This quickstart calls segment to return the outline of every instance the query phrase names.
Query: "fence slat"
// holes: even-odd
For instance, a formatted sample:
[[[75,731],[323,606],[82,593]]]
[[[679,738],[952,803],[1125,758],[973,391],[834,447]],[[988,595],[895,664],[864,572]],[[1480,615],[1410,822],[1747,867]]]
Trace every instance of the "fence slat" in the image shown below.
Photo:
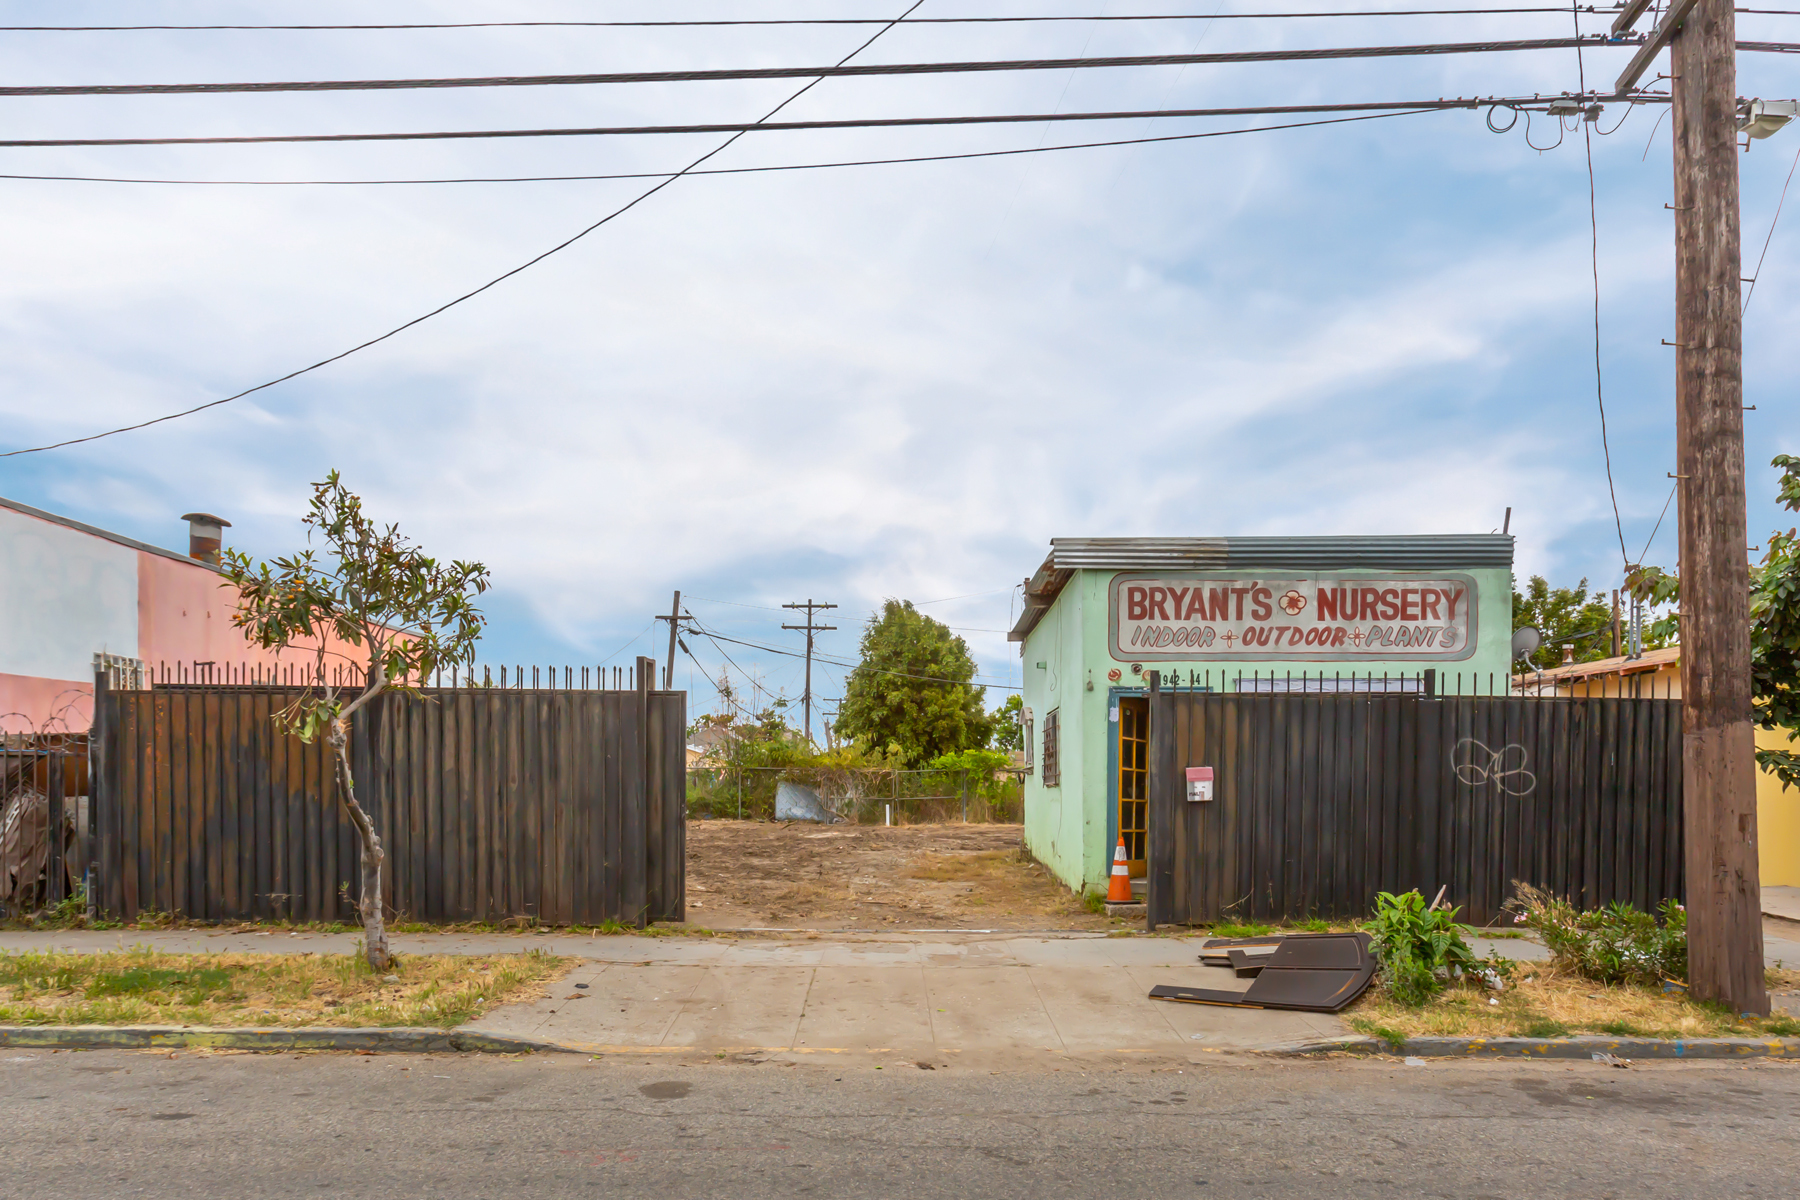
[[[353,719],[351,756],[358,797],[375,821],[387,851],[383,895],[390,912],[430,922],[532,915],[560,923],[683,919],[685,910],[685,694],[649,691],[653,672],[641,666],[631,676],[645,685],[630,691],[469,687],[436,688],[418,697],[389,692]],[[129,920],[152,908],[212,921],[283,917],[316,920],[353,919],[360,890],[360,845],[341,809],[331,753],[322,738],[304,745],[274,720],[301,692],[271,679],[233,684],[168,683],[141,690],[98,687],[89,786],[96,905]]]
[[[1679,702],[1663,698],[1524,698],[1507,695],[1459,695],[1442,688],[1435,697],[1393,692],[1161,692],[1152,714],[1151,867],[1153,874],[1151,914],[1158,923],[1366,914],[1377,890],[1448,888],[1449,899],[1476,925],[1498,920],[1515,881],[1534,884],[1588,907],[1623,899],[1644,908],[1682,895]],[[1186,804],[1184,766],[1213,765],[1216,799],[1208,806]]]

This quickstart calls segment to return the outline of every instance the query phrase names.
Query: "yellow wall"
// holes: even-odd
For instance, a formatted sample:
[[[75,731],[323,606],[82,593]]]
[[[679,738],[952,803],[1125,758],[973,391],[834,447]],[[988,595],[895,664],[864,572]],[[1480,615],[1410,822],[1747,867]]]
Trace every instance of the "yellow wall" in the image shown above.
[[[1758,771],[1757,794],[1760,883],[1766,886],[1800,886],[1800,789],[1783,790],[1779,781],[1772,775]],[[1681,694],[1679,663],[1660,664],[1656,670],[1622,678],[1616,674],[1597,676],[1572,685],[1545,680],[1546,695],[1645,696],[1679,698]],[[1783,730],[1755,730],[1757,747],[1800,750],[1800,740],[1790,744]],[[1529,675],[1525,677],[1527,690],[1532,686]]]
[[[1784,792],[1778,780],[1770,774],[1758,772],[1757,792],[1760,883],[1766,886],[1800,886],[1800,791],[1790,787]],[[1800,749],[1800,744],[1789,743],[1785,731],[1757,729],[1756,733],[1757,747],[1768,749]]]

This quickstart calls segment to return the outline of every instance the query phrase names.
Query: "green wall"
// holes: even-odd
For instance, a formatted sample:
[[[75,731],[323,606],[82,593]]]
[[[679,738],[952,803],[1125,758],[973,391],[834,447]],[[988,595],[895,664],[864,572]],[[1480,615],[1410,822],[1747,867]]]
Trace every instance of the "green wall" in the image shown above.
[[[1144,680],[1130,673],[1130,661],[1111,658],[1108,644],[1109,586],[1117,571],[1077,571],[1022,645],[1023,700],[1034,716],[1034,768],[1024,784],[1025,839],[1028,849],[1072,889],[1105,888],[1115,838],[1110,750],[1116,733],[1107,720],[1111,699],[1118,689],[1142,689]],[[1458,571],[1473,578],[1479,591],[1475,653],[1468,659],[1432,662],[1384,660],[1345,662],[1293,660],[1245,662],[1196,659],[1144,663],[1144,669],[1162,671],[1165,681],[1177,672],[1184,687],[1191,670],[1218,691],[1234,690],[1240,673],[1247,685],[1253,671],[1261,676],[1355,674],[1414,676],[1428,667],[1438,670],[1440,692],[1461,689],[1504,692],[1508,685],[1512,612],[1510,572],[1501,568]],[[1052,708],[1060,711],[1062,770],[1060,787],[1044,788],[1041,769],[1043,720]],[[1406,576],[1408,571],[1271,571],[1284,577],[1322,575],[1338,578]],[[1117,666],[1123,673],[1118,685],[1110,682],[1106,673]],[[1158,572],[1160,577],[1183,577],[1182,572]],[[1441,577],[1445,572],[1411,573]]]

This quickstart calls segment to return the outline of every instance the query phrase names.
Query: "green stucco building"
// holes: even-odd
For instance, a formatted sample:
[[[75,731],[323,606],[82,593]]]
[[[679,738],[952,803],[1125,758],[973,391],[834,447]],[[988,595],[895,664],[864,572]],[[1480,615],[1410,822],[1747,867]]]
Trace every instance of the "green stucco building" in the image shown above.
[[[1510,659],[1513,538],[1502,534],[1363,537],[1134,538],[1053,539],[1050,555],[1025,584],[1025,610],[1008,638],[1021,644],[1028,764],[1024,795],[1026,845],[1073,889],[1105,888],[1116,842],[1123,833],[1134,876],[1143,874],[1148,728],[1147,671],[1159,671],[1164,687],[1267,692],[1333,691],[1506,692]]]

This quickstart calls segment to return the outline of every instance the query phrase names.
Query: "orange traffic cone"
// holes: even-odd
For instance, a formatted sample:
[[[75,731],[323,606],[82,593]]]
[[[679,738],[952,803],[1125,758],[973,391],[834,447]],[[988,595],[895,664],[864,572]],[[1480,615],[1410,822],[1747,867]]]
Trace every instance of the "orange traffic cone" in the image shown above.
[[[1116,846],[1106,903],[1132,903],[1134,898],[1132,894],[1126,848],[1121,834]]]

